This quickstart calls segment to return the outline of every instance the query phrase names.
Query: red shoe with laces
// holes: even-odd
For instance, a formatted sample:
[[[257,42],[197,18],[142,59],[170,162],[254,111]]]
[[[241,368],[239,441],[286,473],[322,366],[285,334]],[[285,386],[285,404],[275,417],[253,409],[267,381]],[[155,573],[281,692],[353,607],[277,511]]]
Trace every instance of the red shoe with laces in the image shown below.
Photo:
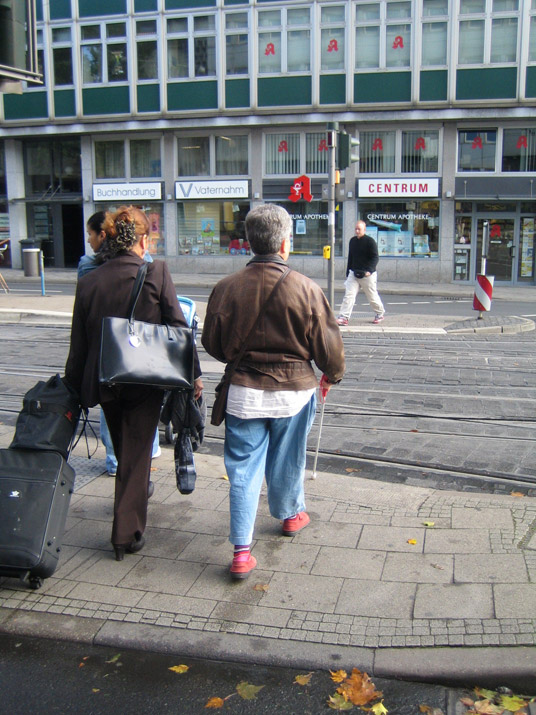
[[[307,526],[310,522],[310,518],[305,511],[296,515],[295,517],[286,519],[283,521],[282,530],[282,534],[286,536],[292,536]]]
[[[244,579],[248,577],[250,573],[256,566],[257,562],[254,556],[249,552],[238,553],[233,559],[230,569],[230,574],[233,579]]]

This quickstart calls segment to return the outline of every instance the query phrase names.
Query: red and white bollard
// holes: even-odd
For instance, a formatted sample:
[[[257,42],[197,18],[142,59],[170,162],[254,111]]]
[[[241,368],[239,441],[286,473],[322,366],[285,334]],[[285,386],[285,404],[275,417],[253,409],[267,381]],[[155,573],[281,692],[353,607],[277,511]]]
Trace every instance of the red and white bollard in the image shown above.
[[[480,311],[479,319],[482,319],[482,312],[486,311],[490,311],[494,280],[494,276],[488,276],[481,274],[476,275],[477,281],[475,288],[473,303],[473,309]]]

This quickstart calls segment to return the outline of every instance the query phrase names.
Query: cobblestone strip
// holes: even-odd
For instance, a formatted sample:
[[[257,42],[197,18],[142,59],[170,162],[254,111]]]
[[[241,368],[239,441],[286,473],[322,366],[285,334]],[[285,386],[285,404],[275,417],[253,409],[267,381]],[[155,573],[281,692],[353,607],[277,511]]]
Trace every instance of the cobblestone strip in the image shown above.
[[[130,608],[29,592],[4,588],[0,607],[14,609],[123,622],[138,623],[174,628],[219,633],[229,633],[277,639],[372,648],[401,647],[536,645],[536,619],[403,619],[359,617],[304,611],[290,611],[286,627],[277,627],[206,617],[192,616],[142,608]]]

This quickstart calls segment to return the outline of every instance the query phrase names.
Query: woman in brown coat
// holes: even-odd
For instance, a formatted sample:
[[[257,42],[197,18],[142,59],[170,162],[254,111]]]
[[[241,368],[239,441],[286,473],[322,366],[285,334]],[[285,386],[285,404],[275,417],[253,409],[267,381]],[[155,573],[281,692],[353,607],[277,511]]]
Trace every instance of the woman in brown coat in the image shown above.
[[[126,318],[130,294],[147,246],[149,223],[143,211],[134,207],[122,207],[116,212],[107,216],[103,227],[108,235],[107,244],[108,260],[78,281],[73,312],[70,350],[64,376],[78,392],[83,407],[92,407],[100,402],[106,417],[118,462],[116,480],[112,542],[117,560],[122,560],[125,553],[139,552],[145,544],[144,534],[147,516],[148,489],[153,438],[158,424],[163,393],[160,388],[138,385],[124,385],[111,388],[100,385],[98,378],[102,319],[106,316]],[[151,323],[187,327],[167,265],[160,260],[150,264],[136,308],[136,319]],[[203,390],[199,362],[196,354],[194,370],[196,398]]]

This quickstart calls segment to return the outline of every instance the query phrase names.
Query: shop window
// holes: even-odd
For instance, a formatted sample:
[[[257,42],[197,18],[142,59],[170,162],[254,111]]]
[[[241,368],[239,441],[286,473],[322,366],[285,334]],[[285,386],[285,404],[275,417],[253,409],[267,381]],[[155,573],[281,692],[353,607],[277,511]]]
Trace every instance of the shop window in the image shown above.
[[[216,38],[215,15],[192,15],[182,17],[172,18],[167,19],[167,55],[168,79],[174,79],[216,76]]]
[[[435,66],[445,66],[447,62],[448,15],[448,0],[423,0],[422,48],[422,65],[426,67]]]
[[[258,65],[260,74],[277,74],[289,72],[309,72],[311,68],[310,25],[310,10],[307,6],[299,8],[274,10],[259,10],[258,15],[258,25],[259,29],[258,42],[259,50]]]
[[[355,22],[355,69],[398,67],[409,67],[411,63],[411,33],[412,23],[411,2],[404,0],[380,0],[380,2],[357,4]]]
[[[291,239],[291,253],[295,255],[322,255],[323,247],[327,243],[328,229],[328,202],[314,201],[308,202],[303,201],[293,202],[275,202],[290,213],[293,220],[293,231]],[[342,237],[343,215],[342,205],[340,205],[335,213],[335,256],[342,256]]]
[[[367,234],[371,236],[377,241],[379,257],[414,258],[424,258],[439,257],[439,200],[416,201],[407,202],[378,203],[358,202],[359,218],[367,223]]]
[[[104,179],[125,178],[126,174],[125,165],[125,149],[123,140],[110,140],[106,141],[95,141],[95,177],[98,179]]]
[[[158,79],[158,53],[157,30],[157,20],[142,20],[136,22],[136,46],[137,66],[138,80],[151,80]]]
[[[249,64],[248,55],[248,31],[249,25],[247,12],[240,12],[238,13],[228,13],[225,15],[226,69],[226,75],[243,75],[248,74],[248,68]]]
[[[402,173],[438,173],[439,149],[439,131],[418,131],[402,132]]]
[[[533,13],[530,19],[529,49],[528,56],[529,62],[536,62],[536,4],[533,0],[533,4],[532,7]]]
[[[54,78],[54,82],[55,86],[73,85],[72,43],[71,32],[71,27],[62,27],[58,28],[54,27],[52,30],[52,51]]]
[[[248,152],[248,135],[232,136],[215,136],[216,175],[246,175],[249,173]]]
[[[503,133],[503,145],[502,172],[536,172],[536,129],[505,129]]]
[[[360,173],[391,173],[395,171],[395,161],[396,135],[394,131],[389,131],[371,132],[365,131],[360,133],[359,137],[360,143]]]
[[[269,134],[265,135],[265,173],[269,175],[298,175],[300,170],[300,136],[298,133],[292,134]]]
[[[132,139],[129,141],[130,149],[130,176],[133,178],[153,178],[161,176],[161,152],[160,139],[155,138],[153,139]]]
[[[327,175],[329,170],[329,152],[327,142],[326,132],[316,132],[305,134],[306,146],[306,174],[318,174]]]
[[[336,70],[340,71],[345,69],[345,37],[346,33],[345,14],[345,5],[329,5],[321,7],[321,38],[320,59],[322,71]]]
[[[535,223],[534,215],[530,217],[522,217],[521,222],[520,243],[519,250],[518,273],[518,279],[521,281],[532,281],[535,273],[535,255],[534,248],[536,236]],[[536,207],[533,206],[532,212],[536,214]]]
[[[246,254],[250,252],[245,235],[245,217],[249,209],[249,203],[232,201],[184,201],[178,203],[178,251],[180,255],[208,255],[238,253]]]
[[[513,63],[517,61],[518,31],[519,19],[519,0],[460,0],[460,7],[458,64],[463,65]]]
[[[178,157],[178,176],[183,177],[206,176],[210,175],[210,148],[209,137],[197,137],[181,137],[177,139]]]
[[[81,179],[80,144],[79,140],[64,138],[52,141],[48,140],[26,141],[24,146],[26,181],[26,191],[29,196],[38,196],[44,199],[48,196],[61,194],[80,193],[82,188]]]
[[[104,23],[81,26],[81,46],[82,76],[84,84],[128,82],[128,76],[126,23],[122,22],[114,23]]]
[[[495,171],[496,143],[496,130],[477,131],[463,130],[458,132],[458,172],[469,171],[476,172],[485,171]]]

